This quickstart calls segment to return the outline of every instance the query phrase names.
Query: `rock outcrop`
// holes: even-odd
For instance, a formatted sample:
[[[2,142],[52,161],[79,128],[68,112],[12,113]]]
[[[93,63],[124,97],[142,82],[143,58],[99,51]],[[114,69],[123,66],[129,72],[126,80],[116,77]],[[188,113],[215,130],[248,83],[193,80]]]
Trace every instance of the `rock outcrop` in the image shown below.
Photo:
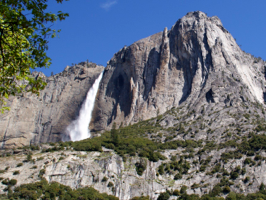
[[[134,157],[129,157],[126,162],[119,156],[112,151],[106,149],[102,152],[80,152],[67,150],[49,153],[33,152],[32,161],[24,162],[28,159],[26,155],[14,155],[11,157],[0,157],[1,167],[1,178],[6,179],[16,179],[18,185],[41,181],[40,172],[43,171],[43,177],[49,182],[57,182],[69,186],[74,189],[85,187],[92,187],[103,193],[117,196],[121,200],[128,200],[138,196],[149,196],[151,200],[156,200],[161,193],[167,190],[171,191],[180,190],[184,184],[188,187],[187,194],[196,194],[201,195],[206,194],[211,191],[214,185],[218,184],[220,180],[215,175],[204,172],[195,172],[200,169],[198,164],[190,169],[187,175],[183,175],[183,178],[179,180],[174,180],[174,174],[158,175],[158,168],[163,161],[155,162],[151,162],[144,158]],[[258,165],[245,166],[243,163],[245,157],[224,164],[223,169],[232,172],[237,167],[246,169],[245,174],[240,174],[231,187],[232,191],[245,194],[257,192],[260,184],[265,182],[265,175],[263,175],[266,169],[266,164],[264,160]],[[146,162],[146,168],[143,174],[139,175],[136,170],[136,163],[141,162]],[[216,157],[220,157],[223,150],[216,152],[212,151],[208,156],[214,156],[210,161],[210,166],[215,166]],[[169,158],[174,154],[182,154],[182,149],[165,151],[164,155]],[[197,156],[189,159],[190,161],[207,158],[207,156]],[[5,185],[0,183],[0,194],[4,193]],[[243,181],[246,177],[250,178],[249,184]],[[171,199],[178,199],[173,195]],[[19,175],[16,175],[15,171],[19,172]]]
[[[11,109],[10,111],[0,115],[0,140],[2,148],[10,148],[27,145],[34,143],[41,143],[61,141],[65,130],[72,120],[78,115],[79,109],[88,91],[96,79],[103,70],[104,66],[97,66],[96,64],[84,62],[72,67],[66,67],[64,71],[53,76],[47,77],[42,73],[33,72],[33,76],[41,76],[47,83],[46,88],[40,92],[39,96],[30,94],[25,94],[22,96],[11,97],[9,100],[8,105]]]
[[[104,130],[110,128],[113,122],[125,125],[154,117],[167,111],[174,107],[187,106],[187,112],[194,110],[198,114],[200,114],[202,106],[217,104],[217,108],[223,108],[227,105],[240,103],[248,99],[252,102],[264,103],[265,89],[265,62],[242,51],[232,36],[223,26],[218,17],[207,17],[205,13],[199,11],[189,13],[178,21],[169,31],[166,29],[162,32],[156,34],[136,42],[129,47],[125,47],[115,54],[106,67],[93,113],[94,117],[91,122],[91,129],[98,130]],[[232,96],[228,99],[229,93]]]

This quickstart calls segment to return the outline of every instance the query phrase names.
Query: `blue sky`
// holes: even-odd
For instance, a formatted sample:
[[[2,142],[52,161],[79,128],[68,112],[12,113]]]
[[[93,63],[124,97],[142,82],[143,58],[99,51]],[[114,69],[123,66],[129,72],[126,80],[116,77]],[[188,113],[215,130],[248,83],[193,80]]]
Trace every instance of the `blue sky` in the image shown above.
[[[60,22],[56,22],[52,28],[62,30],[58,37],[50,40],[49,45],[48,55],[52,60],[52,64],[49,69],[38,69],[38,71],[42,71],[49,77],[52,71],[55,74],[63,71],[66,66],[88,60],[98,64],[106,66],[107,61],[111,59],[114,54],[126,45],[129,46],[134,42],[161,31],[166,27],[171,28],[177,20],[185,15],[189,12],[199,10],[205,12],[209,16],[218,16],[221,20],[225,28],[231,33],[243,50],[257,57],[260,57],[266,60],[266,1],[264,0],[196,0],[95,0],[70,0],[61,4],[57,4],[54,0],[48,0],[48,9],[54,12],[59,10],[69,13],[70,16],[64,21]]]

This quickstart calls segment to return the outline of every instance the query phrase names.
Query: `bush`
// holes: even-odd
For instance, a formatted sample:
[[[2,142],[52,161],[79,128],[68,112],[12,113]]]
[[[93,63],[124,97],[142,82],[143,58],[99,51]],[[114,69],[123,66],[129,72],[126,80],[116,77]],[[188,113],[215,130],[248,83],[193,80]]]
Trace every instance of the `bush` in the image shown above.
[[[18,171],[14,171],[13,174],[13,175],[17,175],[20,174],[20,171],[16,170]]]
[[[141,159],[139,163],[138,161],[135,165],[136,167],[137,174],[141,176],[145,170],[147,165],[147,164],[146,160],[142,159]]]
[[[107,187],[113,187],[114,186],[113,182],[109,182],[107,185]]]
[[[180,190],[181,195],[182,194],[185,194],[187,189],[187,186],[183,185]]]
[[[17,184],[17,180],[16,179],[12,179],[9,181],[9,185],[13,186]]]
[[[219,184],[218,184],[214,186],[210,193],[210,196],[214,197],[219,195],[222,191],[222,190]]]
[[[175,196],[179,196],[180,195],[180,191],[177,189],[173,191],[173,195]]]
[[[248,176],[242,181],[245,183],[249,182],[250,181],[250,177]]]
[[[244,164],[247,165],[252,164],[250,165],[255,165],[255,163],[251,158],[247,158],[244,160]]]
[[[182,179],[182,174],[178,173],[174,176],[174,180],[177,180]]]
[[[32,161],[32,155],[30,154],[28,155],[27,156],[27,161],[29,161],[27,162]]]
[[[234,171],[235,172],[231,172],[230,174],[230,178],[234,180],[237,178],[238,178],[239,174],[238,173]]]
[[[104,176],[102,180],[102,182],[106,182],[108,179],[108,178]]]
[[[8,185],[9,181],[9,179],[4,179],[1,183],[5,185]]]
[[[39,157],[38,156],[37,161],[42,160],[45,158],[43,157]]]
[[[16,167],[20,167],[23,166],[23,163],[18,163]]]
[[[65,158],[61,156],[59,159],[59,160],[63,160]]]
[[[229,193],[231,191],[230,187],[226,185],[223,189],[223,193]]]
[[[150,200],[149,196],[143,196],[139,197],[135,197],[130,200]]]
[[[168,200],[170,198],[170,194],[167,192],[163,192],[165,193],[160,193],[159,198],[158,196],[157,200]]]
[[[43,177],[44,173],[45,175],[45,169],[41,169],[39,172],[38,178],[39,176],[40,178]]]

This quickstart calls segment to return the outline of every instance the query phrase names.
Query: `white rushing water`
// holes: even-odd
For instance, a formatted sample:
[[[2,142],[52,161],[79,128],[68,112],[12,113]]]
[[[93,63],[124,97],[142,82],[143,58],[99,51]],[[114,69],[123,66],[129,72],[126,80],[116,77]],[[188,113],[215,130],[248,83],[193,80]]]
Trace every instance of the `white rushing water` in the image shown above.
[[[66,131],[67,133],[70,137],[71,141],[77,141],[85,139],[90,137],[89,124],[91,120],[91,117],[94,105],[95,99],[98,89],[101,80],[103,75],[103,71],[95,81],[93,85],[90,89],[87,94],[86,99],[83,103],[81,108],[79,114],[78,118],[71,123],[67,128]]]

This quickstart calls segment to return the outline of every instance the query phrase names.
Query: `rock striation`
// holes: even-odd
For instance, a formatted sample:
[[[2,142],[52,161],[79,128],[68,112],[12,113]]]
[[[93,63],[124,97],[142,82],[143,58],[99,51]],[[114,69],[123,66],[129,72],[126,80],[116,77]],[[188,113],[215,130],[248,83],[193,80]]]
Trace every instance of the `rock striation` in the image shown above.
[[[143,120],[149,119],[165,112],[173,107],[186,106],[188,112],[193,110],[200,115],[202,107],[213,104],[219,104],[216,108],[223,108],[227,105],[240,103],[247,100],[264,104],[265,92],[265,62],[242,51],[232,36],[223,26],[219,18],[215,16],[210,18],[203,12],[198,11],[189,13],[178,21],[170,30],[165,29],[161,32],[136,42],[128,47],[125,47],[115,54],[111,60],[109,61],[104,74],[96,101],[90,128],[96,130],[103,130],[111,128],[112,123],[127,125]],[[230,99],[228,94],[232,94]]]
[[[75,119],[84,100],[88,91],[101,72],[103,71],[104,67],[92,63],[84,62],[71,67],[67,66],[64,71],[53,76],[47,77],[42,73],[34,72],[32,76],[41,76],[46,81],[47,85],[45,89],[40,92],[39,96],[30,94],[25,94],[22,96],[11,97],[7,105],[12,109],[10,111],[0,116],[0,143],[3,148],[10,148],[27,145],[34,143],[41,143],[61,141],[64,136],[64,131],[71,121]]]

